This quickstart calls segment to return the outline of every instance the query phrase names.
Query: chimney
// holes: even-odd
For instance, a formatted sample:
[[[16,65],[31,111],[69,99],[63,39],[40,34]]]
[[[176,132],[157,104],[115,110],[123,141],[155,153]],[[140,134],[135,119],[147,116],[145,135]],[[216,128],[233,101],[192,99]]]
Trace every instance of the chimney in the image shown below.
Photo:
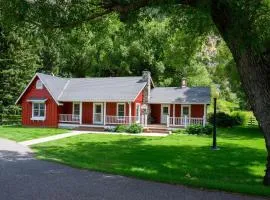
[[[186,88],[187,86],[187,82],[186,78],[182,78],[181,82],[181,86],[182,88]]]
[[[147,70],[144,70],[142,73],[142,80],[146,82],[147,82],[146,89],[144,91],[144,103],[148,103],[149,99],[150,101],[151,84],[151,72]]]

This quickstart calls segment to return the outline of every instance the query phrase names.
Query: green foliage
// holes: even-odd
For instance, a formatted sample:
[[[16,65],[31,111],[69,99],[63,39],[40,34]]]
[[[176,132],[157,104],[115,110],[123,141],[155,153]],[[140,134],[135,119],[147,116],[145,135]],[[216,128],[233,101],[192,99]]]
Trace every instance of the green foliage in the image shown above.
[[[143,131],[143,127],[139,124],[134,124],[136,123],[133,124],[129,126],[127,131],[129,132],[127,133],[141,133]]]
[[[200,135],[204,134],[208,135],[212,134],[213,128],[213,126],[209,124],[208,124],[204,126],[196,124],[197,125],[191,125],[187,127],[185,132],[188,134],[195,135]]]
[[[185,133],[185,130],[183,129],[176,129],[172,130],[172,133],[175,134],[181,134]]]
[[[240,118],[241,123],[240,125],[244,126],[248,126],[251,119],[254,119],[254,123],[252,124],[257,125],[258,125],[258,123],[255,118],[253,113],[248,111],[235,111],[231,113],[231,115],[237,118]]]
[[[128,132],[129,126],[125,125],[118,125],[117,127],[116,125],[115,132],[122,133]]]
[[[235,126],[240,125],[243,123],[241,117],[237,115],[233,116],[229,114],[222,112],[218,112],[216,115],[216,125],[219,127],[231,127]],[[211,113],[209,117],[209,121],[212,125],[214,122],[214,115],[212,114]]]
[[[0,124],[3,125],[20,125],[21,123],[21,115],[13,115],[1,114],[0,117]]]
[[[141,133],[143,131],[143,127],[141,125],[137,124],[133,123],[135,124],[127,125],[120,125],[116,126],[115,131],[121,133]]]

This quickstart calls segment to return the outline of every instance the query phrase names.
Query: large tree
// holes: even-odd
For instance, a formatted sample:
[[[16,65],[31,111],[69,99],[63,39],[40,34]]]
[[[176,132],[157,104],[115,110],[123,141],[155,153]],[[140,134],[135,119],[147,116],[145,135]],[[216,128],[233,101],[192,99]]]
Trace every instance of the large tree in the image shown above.
[[[243,87],[248,98],[252,109],[261,127],[264,134],[268,156],[265,176],[264,181],[264,185],[270,185],[270,117],[269,113],[270,107],[270,13],[270,0],[87,0],[71,1],[57,0],[53,1],[39,0],[19,0],[7,1],[1,0],[0,2],[2,7],[1,11],[8,21],[12,20],[12,23],[19,21],[23,21],[38,26],[47,31],[57,28],[67,29],[90,21],[92,22],[97,21],[103,16],[114,11],[120,13],[121,19],[125,20],[130,13],[142,7],[151,6],[154,4],[166,4],[171,3],[179,5],[191,6],[204,12],[209,12],[212,19],[231,52],[237,67]]]

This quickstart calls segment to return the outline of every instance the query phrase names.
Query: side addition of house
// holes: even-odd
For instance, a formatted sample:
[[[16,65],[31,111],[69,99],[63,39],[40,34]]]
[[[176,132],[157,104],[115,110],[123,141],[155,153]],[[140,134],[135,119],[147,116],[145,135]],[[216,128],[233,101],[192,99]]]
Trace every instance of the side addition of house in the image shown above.
[[[207,107],[210,103],[210,88],[206,87],[187,87],[186,79],[181,81],[180,87],[155,87],[150,72],[144,71],[142,77],[118,77],[96,78],[62,78],[40,73],[35,74],[35,75],[18,99],[16,103],[21,105],[22,109],[22,125],[27,126],[52,127],[100,127],[113,126],[121,124],[127,124],[138,123],[146,127],[152,124],[158,124],[163,125],[168,128],[181,127],[185,127],[191,124],[198,124],[205,125],[207,112]]]

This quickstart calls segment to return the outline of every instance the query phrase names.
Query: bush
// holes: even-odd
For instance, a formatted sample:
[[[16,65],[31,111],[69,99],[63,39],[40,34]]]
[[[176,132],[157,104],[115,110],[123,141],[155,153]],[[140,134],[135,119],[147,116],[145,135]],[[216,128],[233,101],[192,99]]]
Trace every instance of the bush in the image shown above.
[[[208,135],[212,134],[213,128],[213,126],[209,124],[208,124],[204,126],[200,125],[191,125],[187,127],[186,132],[186,133],[196,135],[194,134],[199,135],[205,134]]]
[[[122,132],[127,132],[127,131],[129,127],[126,125],[118,125],[117,127],[116,125],[115,132],[117,132],[122,133],[120,132],[124,133]]]
[[[129,126],[127,132],[130,133],[141,133],[143,131],[143,127],[141,125],[137,124],[133,124]]]
[[[241,122],[240,120],[241,124],[240,125],[244,126],[248,126],[251,119],[253,119],[254,123],[252,124],[257,125],[258,125],[258,123],[255,118],[252,112],[250,111],[235,111],[230,115],[240,118]]]
[[[222,112],[218,112],[216,115],[216,125],[219,127],[232,127],[237,125],[241,125],[242,124],[242,120],[240,116],[232,116],[226,113]],[[212,113],[209,117],[209,121],[212,125],[214,121],[214,116]]]
[[[202,126],[200,125],[191,125],[187,127],[186,132],[189,134],[195,134],[199,135],[202,134]]]
[[[119,125],[115,128],[115,132],[123,133],[127,132],[125,133],[141,133],[143,131],[143,127],[141,125],[137,124],[133,124],[129,126],[127,125]]]
[[[206,124],[205,127],[202,127],[202,134],[211,135],[213,131],[213,126],[210,124]]]

